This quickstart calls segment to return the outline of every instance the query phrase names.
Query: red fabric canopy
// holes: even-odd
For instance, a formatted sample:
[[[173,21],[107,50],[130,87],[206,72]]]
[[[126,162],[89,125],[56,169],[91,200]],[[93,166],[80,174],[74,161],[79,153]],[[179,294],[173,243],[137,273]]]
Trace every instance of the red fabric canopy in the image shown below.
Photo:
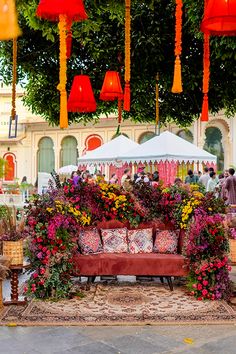
[[[201,31],[207,34],[216,35],[236,36],[236,0],[207,0],[207,2],[204,13],[204,17],[201,24]]]
[[[66,15],[72,20],[75,21],[79,21],[87,19],[87,15],[84,7],[83,0],[40,0],[40,2],[38,6],[36,11],[36,15],[41,18],[46,19],[53,21],[58,21],[61,14]]]

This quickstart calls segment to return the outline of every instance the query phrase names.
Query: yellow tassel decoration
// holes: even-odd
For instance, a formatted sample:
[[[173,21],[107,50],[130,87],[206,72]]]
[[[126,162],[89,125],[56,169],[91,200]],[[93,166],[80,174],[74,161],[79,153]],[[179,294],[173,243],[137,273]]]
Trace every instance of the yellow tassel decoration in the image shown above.
[[[60,128],[68,128],[68,121],[67,100],[66,84],[67,80],[67,63],[66,50],[67,52],[66,43],[66,29],[67,19],[66,15],[60,15],[59,17],[59,21],[58,25],[60,38],[60,68],[59,79],[60,81],[57,87],[57,88],[60,92]]]
[[[131,67],[130,58],[131,38],[131,0],[125,0],[125,80],[124,101],[124,105],[123,109],[127,111],[130,111],[130,95],[131,97],[130,90],[130,76],[131,78],[130,71],[131,73],[130,65]]]
[[[15,1],[13,0],[0,0],[0,40],[8,40],[16,38],[20,35],[21,35],[21,31],[18,24],[17,19],[17,15],[15,5]]]
[[[178,55],[175,60],[174,75],[172,90],[171,89],[172,93],[181,93],[183,91],[182,86],[182,82],[181,67],[181,63],[180,58]]]

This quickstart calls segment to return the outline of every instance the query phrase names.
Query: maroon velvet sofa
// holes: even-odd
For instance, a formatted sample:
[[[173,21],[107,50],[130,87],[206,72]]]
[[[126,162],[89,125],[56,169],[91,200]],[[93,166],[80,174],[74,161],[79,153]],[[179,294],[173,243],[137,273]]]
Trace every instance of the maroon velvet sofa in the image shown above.
[[[88,277],[88,282],[93,282],[97,276],[131,275],[140,276],[151,276],[160,277],[162,282],[165,277],[171,290],[173,290],[173,286],[171,277],[185,277],[188,273],[188,266],[185,257],[181,254],[184,234],[180,231],[178,246],[178,254],[169,254],[147,253],[136,254],[124,253],[117,254],[115,253],[104,253],[85,255],[78,253],[73,257],[73,274]],[[107,222],[105,223],[101,223],[96,226],[99,228],[112,228],[125,226],[116,222],[115,227],[113,222]],[[169,225],[162,225],[161,229],[169,228]],[[141,225],[141,227],[150,227],[150,223],[149,224]],[[151,225],[155,234],[156,225]],[[160,226],[158,223],[158,227],[160,230]]]

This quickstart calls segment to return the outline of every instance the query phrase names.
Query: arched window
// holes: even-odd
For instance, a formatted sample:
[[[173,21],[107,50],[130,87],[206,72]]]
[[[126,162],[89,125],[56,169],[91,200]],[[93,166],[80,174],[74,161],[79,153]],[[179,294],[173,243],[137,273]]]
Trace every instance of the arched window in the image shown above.
[[[217,170],[221,172],[224,168],[224,152],[222,142],[222,134],[219,128],[215,127],[208,127],[205,132],[206,139],[205,140],[204,149],[212,154],[217,156]]]
[[[77,145],[77,141],[75,137],[71,136],[68,136],[64,138],[61,143],[60,162],[60,167],[66,166],[69,165],[77,165],[78,154]]]
[[[193,139],[193,135],[191,131],[187,129],[183,129],[181,130],[177,133],[177,137],[178,136],[191,143],[193,143],[194,137]]]
[[[4,179],[6,181],[13,181],[15,177],[16,170],[16,166],[15,155],[11,153],[8,153],[4,155],[4,159],[7,161],[6,172]]]
[[[45,172],[50,173],[55,167],[55,159],[52,139],[48,137],[44,137],[39,141],[38,148],[38,172]]]
[[[142,133],[138,140],[139,144],[141,144],[149,140],[155,136],[155,133],[153,132],[148,132],[150,131],[143,133]]]
[[[86,150],[86,151],[90,151],[95,149],[102,145],[103,141],[102,143],[102,138],[98,135],[92,135],[88,137],[87,138],[85,142]]]

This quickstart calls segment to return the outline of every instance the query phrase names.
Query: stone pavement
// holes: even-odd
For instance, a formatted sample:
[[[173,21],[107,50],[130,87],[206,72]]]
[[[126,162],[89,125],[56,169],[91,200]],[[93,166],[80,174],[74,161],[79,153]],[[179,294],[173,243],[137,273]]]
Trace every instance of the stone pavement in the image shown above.
[[[12,328],[4,327],[0,328],[0,354],[6,354],[81,354],[157,354],[161,353],[166,354],[170,353],[209,354],[213,353],[222,354],[236,354],[236,322],[235,325],[213,326],[201,325],[203,326],[157,326],[123,327],[20,327]]]
[[[85,327],[0,327],[0,354],[104,354],[167,354],[175,353],[198,354],[236,354],[236,322],[231,325],[190,325],[160,326],[127,326]],[[231,278],[236,284],[236,267],[232,267]],[[9,284],[5,284],[5,293],[9,291]]]

